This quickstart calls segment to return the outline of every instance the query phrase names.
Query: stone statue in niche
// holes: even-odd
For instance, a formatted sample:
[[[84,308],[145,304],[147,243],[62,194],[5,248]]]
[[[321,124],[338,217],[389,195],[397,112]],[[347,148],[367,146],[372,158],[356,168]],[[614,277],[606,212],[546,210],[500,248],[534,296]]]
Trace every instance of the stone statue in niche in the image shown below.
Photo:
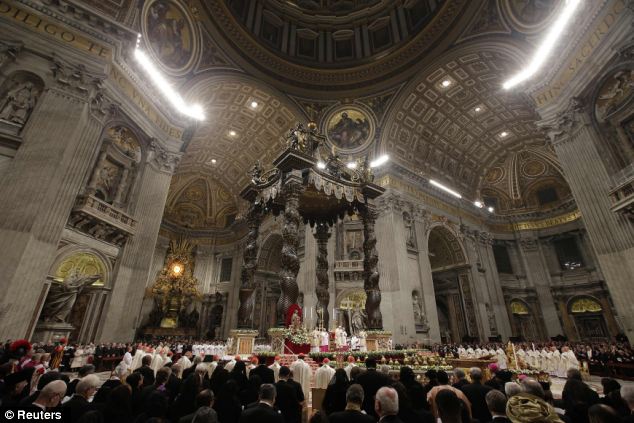
[[[63,282],[53,282],[50,288],[40,316],[41,321],[56,322],[60,323],[67,322],[68,317],[76,301],[78,296],[85,287],[90,285],[101,278],[100,274],[92,275],[86,275],[79,273],[78,269],[72,269],[66,277]]]
[[[0,111],[0,119],[14,123],[22,127],[25,125],[32,110],[36,103],[39,93],[35,86],[32,82],[28,81],[19,84],[8,92],[5,100]]]
[[[413,291],[412,296],[412,305],[414,313],[414,319],[416,331],[418,333],[425,333],[429,331],[429,325],[423,310],[423,305],[420,298],[418,291]]]
[[[485,305],[490,329],[492,337],[497,335],[497,327],[495,319],[495,316],[491,306],[487,303]]]
[[[113,164],[107,162],[98,172],[98,179],[97,184],[98,190],[102,192],[103,196],[103,200],[109,203],[113,201],[117,191],[118,179],[120,168]]]
[[[409,214],[407,213],[403,213],[403,218],[406,231],[406,243],[407,247],[411,248],[415,248],[415,240],[414,225],[412,220]]]

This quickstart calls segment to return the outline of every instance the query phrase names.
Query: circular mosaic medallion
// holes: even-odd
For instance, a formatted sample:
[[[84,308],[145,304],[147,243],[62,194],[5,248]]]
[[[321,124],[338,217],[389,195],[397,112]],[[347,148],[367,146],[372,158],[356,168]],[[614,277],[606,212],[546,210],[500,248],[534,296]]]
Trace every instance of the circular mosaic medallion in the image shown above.
[[[541,175],[545,172],[546,168],[544,164],[540,161],[534,160],[530,160],[525,163],[522,168],[522,172],[523,172],[525,176],[533,178]]]
[[[372,142],[375,132],[375,122],[371,112],[357,105],[347,105],[333,109],[327,116],[325,120],[325,127],[323,132],[325,133],[329,142],[336,147],[346,152],[358,152],[364,149]]]
[[[504,171],[503,168],[499,167],[494,167],[488,170],[485,178],[488,183],[493,184],[497,183],[502,179],[504,175]]]
[[[156,58],[162,68],[173,74],[183,74],[190,70],[195,61],[200,45],[193,21],[186,8],[178,2],[173,0],[155,0],[146,2],[142,14],[142,26],[145,45],[149,47],[151,55]]]

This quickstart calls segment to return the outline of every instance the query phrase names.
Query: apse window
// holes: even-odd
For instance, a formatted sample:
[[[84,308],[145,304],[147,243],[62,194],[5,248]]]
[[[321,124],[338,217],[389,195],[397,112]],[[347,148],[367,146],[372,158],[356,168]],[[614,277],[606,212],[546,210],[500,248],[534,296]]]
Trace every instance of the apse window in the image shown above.
[[[228,257],[230,258],[223,258],[221,262],[220,282],[226,282],[231,280],[232,270],[232,258]]]
[[[504,245],[493,245],[492,247],[495,261],[497,270],[500,273],[509,274],[513,274],[513,270],[508,251],[507,247]]]
[[[583,267],[583,260],[577,243],[575,237],[568,237],[557,240],[553,242],[558,259],[562,270],[572,270]]]
[[[537,197],[540,205],[545,205],[550,204],[556,202],[559,198],[556,190],[552,187],[547,187],[537,191]]]

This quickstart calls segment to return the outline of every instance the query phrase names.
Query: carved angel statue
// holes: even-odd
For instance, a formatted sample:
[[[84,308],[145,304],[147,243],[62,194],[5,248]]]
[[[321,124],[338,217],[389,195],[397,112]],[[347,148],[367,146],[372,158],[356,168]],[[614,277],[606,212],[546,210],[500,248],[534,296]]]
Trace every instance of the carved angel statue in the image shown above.
[[[262,173],[263,169],[259,160],[258,160],[251,169],[249,173],[251,177],[252,182],[257,184],[260,180]]]
[[[291,129],[287,137],[287,143],[290,148],[302,151],[306,151],[307,147],[307,133],[302,123],[301,122],[297,124],[296,128]]]
[[[12,122],[22,126],[26,123],[28,117],[36,102],[39,93],[32,82],[28,81],[18,85],[7,93],[5,103],[4,103],[0,112],[0,119]]]
[[[299,315],[297,310],[295,310],[291,318],[291,327],[293,331],[299,330],[301,326],[301,319]]]
[[[40,316],[41,320],[56,322],[67,322],[68,317],[76,301],[78,296],[85,287],[100,279],[102,275],[86,275],[79,273],[78,269],[72,269],[66,277],[63,282],[53,282],[50,288]]]

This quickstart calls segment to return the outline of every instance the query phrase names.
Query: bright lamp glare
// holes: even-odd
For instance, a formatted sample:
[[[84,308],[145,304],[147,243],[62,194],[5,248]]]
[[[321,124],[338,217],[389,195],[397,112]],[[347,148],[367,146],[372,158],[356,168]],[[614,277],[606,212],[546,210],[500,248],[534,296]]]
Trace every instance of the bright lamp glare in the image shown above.
[[[474,204],[477,208],[482,208],[484,207],[483,203],[479,201],[475,201]]]
[[[460,194],[453,190],[441,184],[434,180],[429,180],[430,184],[452,195],[457,198],[461,199],[462,198],[461,194]]]
[[[324,169],[326,168],[326,164],[323,162],[319,162],[318,161],[317,166],[320,169]]]
[[[346,164],[347,168],[351,169],[355,169],[357,168],[357,164],[354,162],[350,162]]]
[[[181,96],[175,91],[171,85],[163,76],[144,52],[137,47],[134,54],[136,59],[148,74],[153,82],[159,89],[162,93],[178,111],[188,116],[198,120],[204,120],[205,118],[201,105],[187,105]]]
[[[492,207],[488,207],[488,212],[492,213],[494,212],[494,208]]]
[[[550,54],[566,26],[580,3],[580,0],[567,0],[565,5],[561,13],[551,27],[543,41],[535,53],[528,67],[509,79],[503,85],[503,89],[509,89],[533,76],[544,63]]]
[[[373,168],[380,166],[384,164],[389,160],[389,156],[387,155],[383,155],[381,156],[370,163],[370,167]]]

